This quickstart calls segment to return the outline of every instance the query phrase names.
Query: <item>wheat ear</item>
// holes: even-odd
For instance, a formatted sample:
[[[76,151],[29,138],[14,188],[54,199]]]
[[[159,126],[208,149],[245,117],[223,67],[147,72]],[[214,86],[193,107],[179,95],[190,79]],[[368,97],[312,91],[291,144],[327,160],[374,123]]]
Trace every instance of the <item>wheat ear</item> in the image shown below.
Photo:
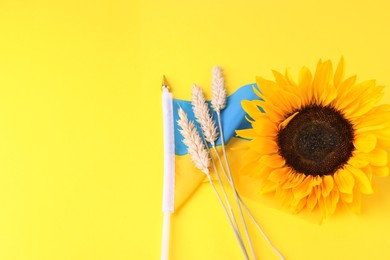
[[[196,167],[202,171],[207,177],[220,203],[223,208],[226,215],[235,235],[239,243],[240,247],[245,259],[249,260],[245,247],[239,234],[234,225],[226,207],[221,198],[211,178],[209,170],[210,160],[210,154],[203,143],[195,127],[193,122],[188,120],[187,114],[186,114],[181,107],[178,112],[179,116],[178,125],[182,128],[180,132],[184,138],[183,142],[188,148],[188,152],[190,156]]]
[[[210,111],[204,94],[202,90],[198,85],[194,84],[192,91],[192,107],[195,117],[197,121],[201,126],[202,131],[206,141],[213,145],[214,145],[216,140],[218,136],[216,126],[210,114]]]
[[[226,97],[227,95],[225,87],[224,80],[221,68],[217,66],[212,69],[212,95],[213,97],[211,103],[213,108],[215,112],[218,112],[224,109],[226,105]]]
[[[181,107],[178,112],[179,116],[178,125],[182,128],[180,132],[184,138],[183,142],[188,148],[188,152],[192,160],[197,168],[207,175],[209,174],[210,156],[203,143],[195,127],[194,122],[188,120],[186,113],[185,113]]]

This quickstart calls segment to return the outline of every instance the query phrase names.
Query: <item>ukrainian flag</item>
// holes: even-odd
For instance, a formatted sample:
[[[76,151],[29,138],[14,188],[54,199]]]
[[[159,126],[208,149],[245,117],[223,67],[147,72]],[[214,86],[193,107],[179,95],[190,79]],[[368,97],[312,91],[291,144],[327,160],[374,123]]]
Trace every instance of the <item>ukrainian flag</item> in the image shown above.
[[[179,127],[177,123],[179,118],[178,114],[178,110],[180,107],[187,113],[189,121],[194,121],[198,129],[198,132],[201,133],[200,127],[195,118],[192,108],[191,102],[185,100],[173,99],[174,121],[175,148],[176,174],[175,197],[175,208],[179,208],[192,194],[203,180],[205,175],[195,168],[187,152],[187,148],[182,141],[183,138],[179,131]],[[221,122],[223,129],[224,139],[227,144],[235,135],[235,131],[241,129],[246,129],[252,127],[245,117],[246,113],[241,106],[241,100],[254,100],[260,98],[254,93],[253,88],[258,86],[255,84],[248,84],[240,88],[227,98],[227,105],[225,109],[221,111]],[[216,143],[216,144],[221,146],[221,139],[220,135]],[[214,114],[212,118],[216,119],[216,114]]]

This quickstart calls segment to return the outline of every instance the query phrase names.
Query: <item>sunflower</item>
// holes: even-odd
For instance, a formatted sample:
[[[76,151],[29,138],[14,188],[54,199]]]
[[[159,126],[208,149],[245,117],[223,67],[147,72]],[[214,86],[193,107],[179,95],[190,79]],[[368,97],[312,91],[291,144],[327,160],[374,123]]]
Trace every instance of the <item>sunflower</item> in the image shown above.
[[[332,214],[340,204],[349,205],[355,212],[360,212],[361,194],[372,194],[372,175],[385,176],[389,175],[388,163],[390,143],[390,105],[377,105],[382,97],[384,87],[376,85],[374,79],[357,84],[355,75],[344,80],[344,61],[342,57],[333,75],[332,61],[319,61],[314,76],[305,66],[301,69],[297,83],[293,80],[289,70],[284,74],[274,71],[275,82],[260,77],[256,79],[260,91],[254,87],[254,91],[261,99],[252,101],[244,100],[241,105],[248,115],[247,120],[251,123],[252,128],[237,131],[238,136],[249,139],[245,147],[244,164],[241,174],[247,174],[260,180],[260,192],[273,194],[294,213],[306,210],[319,212],[324,216]]]

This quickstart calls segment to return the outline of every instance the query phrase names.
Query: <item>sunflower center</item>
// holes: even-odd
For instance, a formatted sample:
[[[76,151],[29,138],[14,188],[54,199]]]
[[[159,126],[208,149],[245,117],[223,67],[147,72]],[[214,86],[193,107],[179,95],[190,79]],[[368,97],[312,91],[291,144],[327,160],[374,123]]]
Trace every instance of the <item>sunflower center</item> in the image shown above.
[[[284,157],[288,165],[298,172],[308,175],[317,176],[330,175],[334,173],[344,165],[351,156],[354,149],[353,143],[354,135],[352,124],[338,111],[331,107],[325,107],[317,105],[313,105],[301,109],[297,115],[289,122],[287,126],[279,131],[277,139],[280,155]]]

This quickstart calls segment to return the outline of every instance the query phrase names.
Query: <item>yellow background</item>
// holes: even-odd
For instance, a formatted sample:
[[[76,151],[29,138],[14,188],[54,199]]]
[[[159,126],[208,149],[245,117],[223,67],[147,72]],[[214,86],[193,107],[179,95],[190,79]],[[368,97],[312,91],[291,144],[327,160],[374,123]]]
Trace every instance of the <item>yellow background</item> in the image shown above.
[[[37,1],[1,0],[0,5],[0,260],[87,259],[159,259],[162,219],[161,207],[163,152],[162,144],[161,79],[164,73],[169,78],[175,98],[189,98],[192,83],[196,82],[206,89],[210,84],[210,70],[215,64],[224,67],[229,92],[254,81],[256,75],[271,77],[271,69],[283,70],[289,66],[295,74],[303,64],[313,68],[319,58],[332,59],[335,63],[343,54],[347,63],[347,74],[358,74],[360,80],[375,78],[379,84],[390,86],[389,62],[390,58],[390,4],[385,0],[357,1],[221,1],[124,1],[119,0],[93,1]],[[348,214],[335,215],[318,225],[263,205],[250,204],[270,238],[288,259],[389,259],[390,178],[376,180],[376,194],[364,198],[361,215]],[[206,183],[173,218],[171,259],[241,259],[240,251],[210,187]],[[260,259],[276,259],[259,235],[255,237],[255,244]],[[387,102],[390,95],[387,87]]]

